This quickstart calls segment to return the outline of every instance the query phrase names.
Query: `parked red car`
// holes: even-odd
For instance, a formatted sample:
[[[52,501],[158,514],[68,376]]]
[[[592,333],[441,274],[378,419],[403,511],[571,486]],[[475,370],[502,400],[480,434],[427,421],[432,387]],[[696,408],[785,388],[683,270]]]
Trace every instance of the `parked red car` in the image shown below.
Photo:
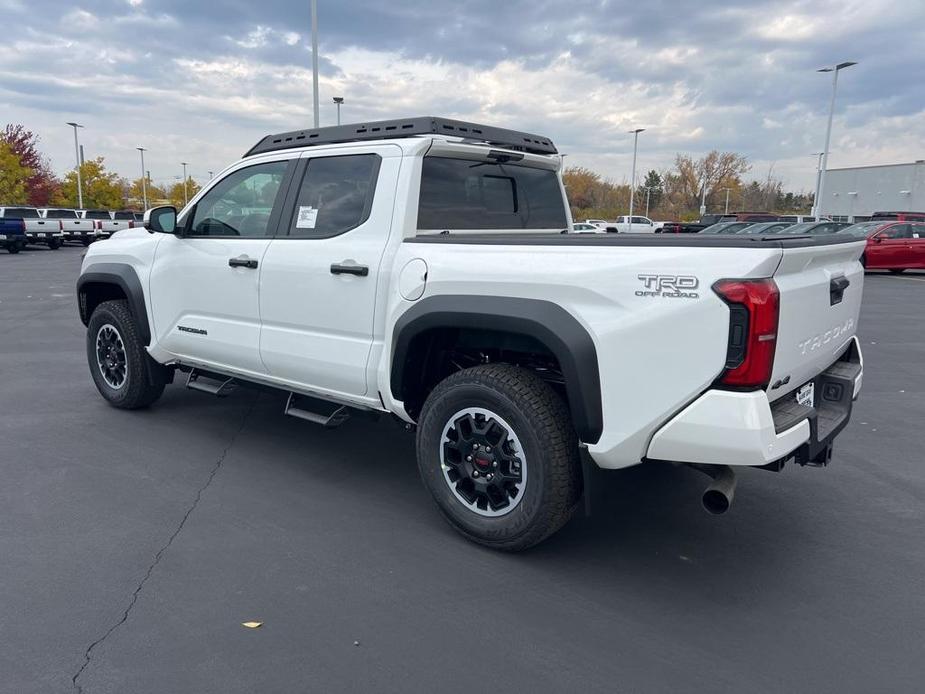
[[[861,260],[867,269],[887,269],[897,274],[907,269],[925,269],[925,222],[870,221],[857,224],[837,232],[841,234],[853,234],[867,237],[867,246]]]

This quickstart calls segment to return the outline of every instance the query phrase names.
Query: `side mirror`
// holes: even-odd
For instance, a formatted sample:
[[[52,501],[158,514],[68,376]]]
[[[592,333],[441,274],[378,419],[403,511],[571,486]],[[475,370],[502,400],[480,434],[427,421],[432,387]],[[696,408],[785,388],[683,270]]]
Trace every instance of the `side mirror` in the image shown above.
[[[872,238],[873,242],[878,244],[882,243],[883,239],[883,237],[878,235]]]
[[[145,212],[143,224],[144,228],[152,232],[166,233],[173,234],[176,230],[177,211],[175,207],[171,206],[161,206],[149,209]]]

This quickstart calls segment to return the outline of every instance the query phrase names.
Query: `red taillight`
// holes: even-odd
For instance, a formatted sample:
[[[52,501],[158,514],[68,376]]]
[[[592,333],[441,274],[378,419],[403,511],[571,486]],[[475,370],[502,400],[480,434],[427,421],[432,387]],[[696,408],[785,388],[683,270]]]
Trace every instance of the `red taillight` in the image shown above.
[[[59,220],[59,231],[63,231],[64,229],[63,225],[63,221]]]
[[[97,220],[95,223],[95,228],[98,230],[102,230],[102,221]]]
[[[773,367],[779,318],[779,291],[773,279],[743,280],[724,279],[714,283],[713,289],[728,305],[730,310],[730,324],[727,351],[726,369],[719,380],[720,384],[742,388],[765,388],[770,381]]]
[[[134,220],[129,220],[128,227],[129,228],[134,228]]]

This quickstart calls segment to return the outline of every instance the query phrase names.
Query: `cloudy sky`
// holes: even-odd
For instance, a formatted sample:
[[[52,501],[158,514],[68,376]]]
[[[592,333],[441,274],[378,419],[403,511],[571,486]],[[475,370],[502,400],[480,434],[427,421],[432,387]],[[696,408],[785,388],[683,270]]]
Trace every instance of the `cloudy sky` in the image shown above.
[[[794,189],[811,189],[816,152],[822,147],[831,80],[814,69],[848,59],[860,63],[841,74],[830,161],[832,167],[925,160],[925,0],[823,0],[803,1],[641,0],[637,2],[520,0],[319,0],[321,124],[334,123],[333,96],[345,96],[345,122],[413,115],[443,115],[534,131],[552,137],[571,164],[586,165],[617,181],[629,179],[632,144],[628,129],[641,126],[639,168],[669,167],[676,152],[698,154],[714,148],[745,153],[754,163],[753,176],[764,177],[770,167]],[[310,126],[312,118],[309,0],[86,0],[77,4],[50,0],[0,0],[0,122],[21,122],[37,133],[57,172],[73,165],[73,139],[65,121],[78,120],[87,157],[101,155],[122,176],[139,176],[138,145],[147,146],[146,164],[156,182],[171,182],[185,160],[197,179],[226,166],[266,133]]]

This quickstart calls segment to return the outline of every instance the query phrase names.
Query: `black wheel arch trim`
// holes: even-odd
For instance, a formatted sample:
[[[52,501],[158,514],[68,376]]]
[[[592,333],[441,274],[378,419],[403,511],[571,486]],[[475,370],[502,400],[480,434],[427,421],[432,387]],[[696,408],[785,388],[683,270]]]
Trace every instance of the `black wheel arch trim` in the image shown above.
[[[603,428],[600,376],[596,348],[590,335],[577,319],[562,307],[549,301],[522,298],[487,296],[443,295],[422,299],[397,319],[393,334],[390,384],[393,397],[403,401],[406,370],[414,366],[406,363],[409,350],[415,337],[428,330],[439,328],[471,328],[516,333],[534,338],[549,348],[558,361],[565,379],[567,398],[575,428],[582,442],[592,444],[599,441]]]
[[[118,286],[126,296],[130,309],[138,324],[137,326],[144,345],[150,345],[151,336],[143,289],[137,274],[133,267],[127,264],[119,263],[100,263],[91,265],[87,271],[82,273],[77,281],[77,290],[80,318],[84,325],[88,325],[90,317],[86,302],[82,297],[85,292],[84,287],[91,284],[105,284]]]

